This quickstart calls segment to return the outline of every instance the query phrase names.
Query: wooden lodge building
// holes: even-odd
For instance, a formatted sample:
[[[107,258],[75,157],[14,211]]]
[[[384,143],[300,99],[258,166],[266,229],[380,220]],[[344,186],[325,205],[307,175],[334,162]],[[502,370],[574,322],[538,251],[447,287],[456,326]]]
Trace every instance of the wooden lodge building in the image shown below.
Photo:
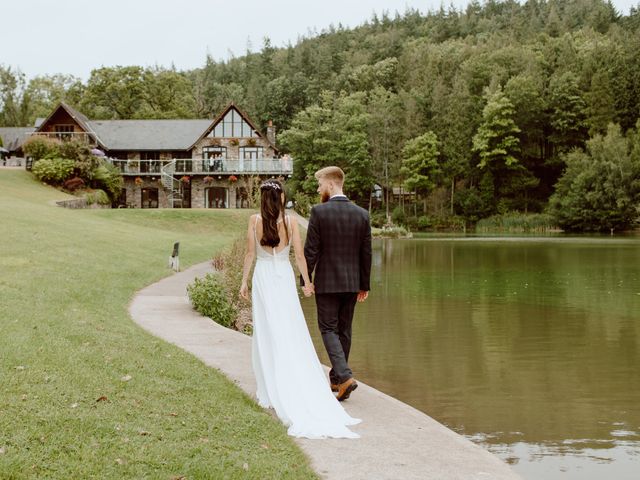
[[[32,131],[21,132],[26,139],[29,135],[41,135],[62,139],[79,139],[104,152],[108,160],[118,167],[123,175],[125,186],[116,207],[159,208],[243,208],[249,205],[248,199],[254,182],[267,178],[289,176],[292,172],[292,160],[287,156],[281,156],[275,144],[275,127],[270,124],[264,135],[244,112],[231,102],[215,119],[139,120],[92,120],[65,103],[60,103],[46,119],[38,120]]]

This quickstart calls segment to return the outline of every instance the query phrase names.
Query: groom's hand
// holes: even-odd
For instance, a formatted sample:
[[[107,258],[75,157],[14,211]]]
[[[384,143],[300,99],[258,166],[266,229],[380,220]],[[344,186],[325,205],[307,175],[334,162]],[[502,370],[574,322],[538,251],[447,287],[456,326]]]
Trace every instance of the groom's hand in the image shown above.
[[[367,291],[362,291],[362,290],[358,292],[357,297],[357,301],[360,302],[364,302],[368,297],[369,292]]]

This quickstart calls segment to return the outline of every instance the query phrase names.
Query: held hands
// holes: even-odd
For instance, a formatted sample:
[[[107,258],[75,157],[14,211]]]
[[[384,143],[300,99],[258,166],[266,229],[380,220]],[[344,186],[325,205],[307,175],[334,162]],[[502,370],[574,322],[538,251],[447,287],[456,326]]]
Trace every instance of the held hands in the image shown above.
[[[362,290],[358,292],[357,297],[357,301],[360,302],[364,302],[368,297],[369,292],[367,291],[362,291]]]
[[[309,297],[315,293],[315,289],[313,284],[311,283],[306,283],[302,289],[305,296],[305,297]]]

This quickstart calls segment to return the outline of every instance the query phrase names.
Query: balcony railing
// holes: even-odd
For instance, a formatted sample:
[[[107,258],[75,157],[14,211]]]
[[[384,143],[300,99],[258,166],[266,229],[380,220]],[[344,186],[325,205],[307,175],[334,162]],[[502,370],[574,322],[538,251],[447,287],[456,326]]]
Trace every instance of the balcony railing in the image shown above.
[[[108,159],[112,164],[119,168],[124,175],[160,175],[163,166],[175,161],[174,175],[195,174],[291,174],[293,170],[293,164],[290,158],[279,159],[275,158],[233,159],[227,159],[222,158],[200,159],[147,160],[130,160]]]
[[[63,141],[74,140],[78,140],[87,143],[94,143],[94,140],[90,133],[83,132],[37,132],[30,135],[41,136],[49,138],[57,139]]]

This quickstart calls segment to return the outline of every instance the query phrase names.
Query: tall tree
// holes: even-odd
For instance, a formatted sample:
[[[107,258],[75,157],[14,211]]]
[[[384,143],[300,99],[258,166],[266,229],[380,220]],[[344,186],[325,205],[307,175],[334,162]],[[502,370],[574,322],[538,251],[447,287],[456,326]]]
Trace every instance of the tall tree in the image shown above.
[[[612,231],[629,229],[640,217],[640,138],[637,130],[630,133],[629,139],[624,137],[619,126],[611,123],[605,136],[599,134],[588,141],[586,151],[575,150],[566,155],[566,171],[559,181],[555,192],[550,200],[550,211],[560,226],[568,231]]]
[[[405,185],[408,191],[413,191],[422,196],[424,202],[423,207],[424,212],[427,213],[427,196],[437,183],[438,177],[441,173],[440,166],[438,160],[440,153],[438,149],[438,140],[436,136],[433,132],[429,131],[406,142],[402,150],[402,154],[403,158],[401,172],[405,177]]]

